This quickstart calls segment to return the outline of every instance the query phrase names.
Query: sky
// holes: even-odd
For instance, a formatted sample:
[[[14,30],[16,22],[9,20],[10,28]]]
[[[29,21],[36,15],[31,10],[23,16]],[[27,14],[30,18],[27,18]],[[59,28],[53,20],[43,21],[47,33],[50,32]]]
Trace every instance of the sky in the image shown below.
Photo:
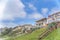
[[[18,25],[26,24],[30,24],[34,25],[36,20],[39,20],[46,17],[46,18],[50,15],[52,14],[60,11],[60,0],[0,0],[0,28],[3,27],[14,27]]]

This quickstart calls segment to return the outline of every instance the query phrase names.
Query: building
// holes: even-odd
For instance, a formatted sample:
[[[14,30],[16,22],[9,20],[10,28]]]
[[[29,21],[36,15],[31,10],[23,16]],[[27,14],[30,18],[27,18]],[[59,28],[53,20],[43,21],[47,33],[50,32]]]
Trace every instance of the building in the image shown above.
[[[33,30],[30,29],[34,27],[30,24],[24,24],[23,26],[25,30],[25,33],[29,33]]]
[[[30,24],[24,24],[23,27],[28,30],[30,30],[33,26]]]
[[[14,27],[12,31],[22,30],[22,26],[17,26],[15,27]]]
[[[47,21],[48,24],[54,22],[60,22],[60,12],[55,13],[53,14],[48,16]]]
[[[14,27],[12,31],[16,31],[20,33],[29,33],[26,31],[30,31],[32,27],[32,25],[30,24],[26,24],[22,25]]]
[[[42,27],[46,26],[47,22],[47,18],[43,18],[40,20],[36,21],[36,26],[38,27]]]
[[[50,23],[55,22],[60,22],[60,12],[56,12],[58,13],[55,13],[51,15],[48,16],[48,18],[44,18],[36,21],[36,26],[39,27],[43,27]]]

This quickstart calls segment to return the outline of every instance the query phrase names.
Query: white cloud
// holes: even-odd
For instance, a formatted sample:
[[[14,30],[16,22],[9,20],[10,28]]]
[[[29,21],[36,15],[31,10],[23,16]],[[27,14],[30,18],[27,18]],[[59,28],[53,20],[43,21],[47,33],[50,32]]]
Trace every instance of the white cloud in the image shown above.
[[[3,24],[7,27],[13,27],[18,26],[18,24],[11,22]]]
[[[12,23],[14,22],[4,23],[0,22],[0,28],[9,27],[14,27],[18,25],[19,24]]]
[[[30,19],[37,19],[35,20],[43,18],[43,15],[37,12],[37,9],[33,4],[29,3],[29,8],[33,10],[34,12],[33,13],[28,15]]]
[[[5,26],[1,24],[0,23],[0,28],[3,28]]]
[[[29,6],[29,8],[35,11],[38,9],[32,4],[30,3],[28,4]]]
[[[21,10],[20,12],[14,15],[14,17],[25,18],[26,18],[27,14],[24,10]]]
[[[18,17],[21,18],[25,18],[27,14],[26,13],[24,9],[25,5],[20,1],[22,0],[8,0],[7,4],[5,6],[5,2],[1,7],[0,6],[1,10],[5,10],[3,11],[3,15],[0,11],[1,15],[2,15],[4,16],[0,19],[5,20],[13,20]],[[2,8],[2,6],[3,6],[3,7]]]
[[[53,7],[49,13],[50,15],[55,13],[60,12],[60,9],[58,7],[54,7],[54,9]]]
[[[7,3],[8,0],[0,0],[0,20],[1,20],[3,16],[3,12]]]
[[[5,20],[14,20],[16,18],[25,18],[27,14],[26,13],[24,9],[25,5],[20,1],[22,0],[10,0],[6,1],[2,1],[0,4],[0,21]],[[6,25],[10,27],[12,27],[17,25],[19,25],[12,22],[5,23],[1,22],[0,23],[0,27],[5,27]]]
[[[4,14],[2,19],[5,20],[14,20],[13,15],[11,14]]]
[[[36,12],[30,15],[29,16],[30,19],[40,19],[44,17],[40,14],[40,13]]]
[[[43,14],[45,14],[49,11],[48,8],[42,8],[41,10]]]

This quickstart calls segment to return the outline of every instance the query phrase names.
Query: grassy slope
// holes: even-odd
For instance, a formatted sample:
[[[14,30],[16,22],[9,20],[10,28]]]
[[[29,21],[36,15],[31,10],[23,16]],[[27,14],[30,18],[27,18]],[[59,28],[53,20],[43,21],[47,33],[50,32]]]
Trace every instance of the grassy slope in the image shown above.
[[[56,29],[58,30],[55,30],[51,33],[45,38],[42,40],[60,40],[60,28]]]
[[[41,29],[39,29],[35,31],[30,34],[24,35],[19,37],[13,38],[8,39],[10,40],[38,40],[39,34],[40,36],[42,32],[45,32],[43,31],[47,29],[43,28]]]

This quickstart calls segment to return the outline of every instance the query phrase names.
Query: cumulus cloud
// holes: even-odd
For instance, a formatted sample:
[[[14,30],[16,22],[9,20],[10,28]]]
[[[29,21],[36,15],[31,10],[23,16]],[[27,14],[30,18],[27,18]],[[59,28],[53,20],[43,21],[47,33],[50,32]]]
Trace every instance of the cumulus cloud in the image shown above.
[[[60,12],[60,9],[58,7],[54,7],[54,9],[53,7],[49,13],[49,15],[59,12]]]
[[[18,24],[12,22],[6,23],[0,22],[0,28],[9,27],[14,27],[18,25]]]
[[[20,1],[22,0],[2,0],[0,4],[0,21],[5,20],[15,20],[15,18],[25,18],[27,14],[26,13],[24,9],[25,5]],[[4,23],[5,22],[0,22],[0,27],[3,27],[7,25],[9,28],[11,26],[12,27],[17,25],[19,25],[12,22]]]
[[[44,17],[40,14],[40,13],[36,12],[30,15],[29,16],[30,19],[40,19]]]
[[[29,8],[35,11],[38,9],[32,4],[30,3],[28,4],[29,6]]]
[[[5,26],[2,24],[0,24],[0,28],[3,28]]]
[[[48,8],[42,8],[41,11],[44,15],[45,14],[49,11]]]
[[[0,0],[0,20],[1,20],[3,16],[3,12],[8,0]]]
[[[39,13],[38,13],[37,9],[33,4],[29,3],[29,8],[33,10],[34,12],[33,13],[28,15],[30,19],[37,19],[35,20],[43,18],[43,15]]]
[[[13,20],[18,17],[21,18],[25,18],[26,17],[26,13],[24,9],[25,5],[19,0],[8,0],[7,4],[6,5],[4,9],[3,7],[4,10],[2,19],[5,20]]]

